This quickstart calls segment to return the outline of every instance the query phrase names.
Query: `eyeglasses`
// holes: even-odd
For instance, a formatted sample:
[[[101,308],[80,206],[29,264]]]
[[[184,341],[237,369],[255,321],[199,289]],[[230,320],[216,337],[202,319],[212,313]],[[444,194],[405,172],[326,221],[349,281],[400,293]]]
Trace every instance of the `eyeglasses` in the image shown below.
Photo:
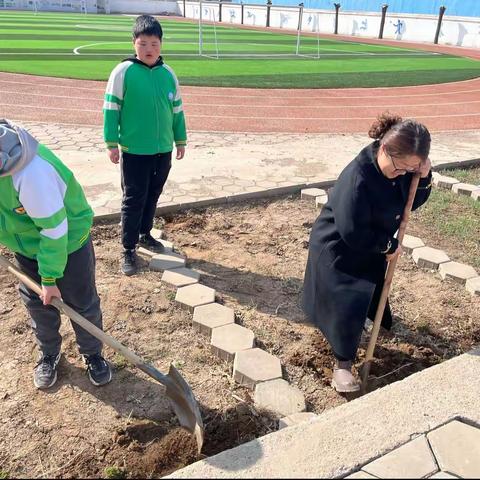
[[[394,161],[393,156],[387,153],[386,149],[384,148],[383,150],[385,154],[392,164],[394,168],[394,171],[400,172],[404,172],[413,173],[419,171],[420,167],[420,163],[419,165],[415,167],[407,166],[409,167],[398,168]]]

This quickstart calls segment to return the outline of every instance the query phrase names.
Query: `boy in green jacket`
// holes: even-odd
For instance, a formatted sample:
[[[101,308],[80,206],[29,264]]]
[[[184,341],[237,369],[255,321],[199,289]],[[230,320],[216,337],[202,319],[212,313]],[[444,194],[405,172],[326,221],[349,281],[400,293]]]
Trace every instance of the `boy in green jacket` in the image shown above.
[[[136,55],[123,61],[111,73],[106,90],[104,106],[104,136],[110,160],[116,164],[120,161],[120,149],[122,153],[121,167],[123,192],[122,207],[122,243],[124,248],[122,270],[125,275],[133,275],[137,270],[137,260],[135,252],[137,244],[158,252],[163,250],[163,245],[150,235],[158,199],[166,182],[171,165],[173,142],[177,147],[176,160],[184,158],[186,142],[186,128],[178,81],[172,69],[164,63],[160,55],[162,42],[162,29],[158,21],[151,16],[143,15],[136,19],[133,31],[133,42]]]
[[[54,385],[57,379],[57,366],[61,356],[60,313],[50,305],[53,296],[61,298],[96,326],[102,329],[102,316],[95,281],[95,259],[90,235],[93,213],[80,186],[69,169],[46,147],[40,144],[24,129],[6,120],[0,119],[0,243],[14,252],[17,267],[43,286],[41,298],[22,283],[19,287],[20,295],[28,310],[41,355],[34,372],[34,383],[37,388],[45,389]],[[108,383],[112,377],[109,365],[102,357],[102,343],[79,326],[72,322],[80,352],[87,366],[87,372],[92,383],[97,386]]]

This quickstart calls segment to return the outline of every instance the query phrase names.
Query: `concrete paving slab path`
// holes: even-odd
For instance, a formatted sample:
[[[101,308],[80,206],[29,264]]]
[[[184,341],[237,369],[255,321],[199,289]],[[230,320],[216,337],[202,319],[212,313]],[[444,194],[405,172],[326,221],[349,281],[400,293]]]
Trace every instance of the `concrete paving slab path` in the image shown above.
[[[453,421],[429,433],[427,437],[441,470],[451,473],[461,478],[480,478],[480,429],[459,421]]]
[[[390,479],[407,478],[421,478],[428,477],[438,471],[438,467],[429,445],[425,436],[422,435],[374,461],[362,467],[362,470],[378,478]]]
[[[336,179],[341,170],[371,141],[366,134],[294,134],[286,133],[274,134],[190,132],[186,156],[182,161],[173,160],[173,166],[163,193],[158,204],[159,208],[170,208],[174,205],[203,201],[225,203],[228,198],[236,198],[243,194],[264,195],[264,189],[279,189],[299,186],[298,190]],[[23,122],[24,126],[43,143],[50,147],[73,171],[84,188],[87,197],[97,215],[119,215],[121,202],[120,167],[111,163],[106,156],[100,127],[92,126]],[[444,132],[432,134],[432,148],[430,157],[434,165],[447,164],[479,158],[480,131]]]

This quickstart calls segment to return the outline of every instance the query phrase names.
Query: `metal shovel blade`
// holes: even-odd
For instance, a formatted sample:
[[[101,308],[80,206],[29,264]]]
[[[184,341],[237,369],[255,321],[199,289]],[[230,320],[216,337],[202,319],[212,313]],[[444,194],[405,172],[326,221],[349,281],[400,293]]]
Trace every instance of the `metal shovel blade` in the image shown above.
[[[196,437],[198,453],[200,453],[204,442],[204,428],[202,419],[198,404],[190,387],[178,370],[171,364],[167,375],[163,374],[150,364],[148,364],[142,361],[138,362],[138,356],[136,359],[127,356],[126,358],[132,361],[136,360],[135,364],[138,368],[157,381],[166,387],[166,394],[170,401],[181,426],[183,427]],[[125,352],[120,352],[123,356]]]
[[[168,375],[176,385],[176,387],[182,392],[182,396],[171,386],[167,386],[166,393],[172,401],[173,407],[181,425],[195,435],[197,443],[198,453],[200,453],[204,442],[204,428],[203,423],[197,402],[190,387],[175,367],[171,363]]]

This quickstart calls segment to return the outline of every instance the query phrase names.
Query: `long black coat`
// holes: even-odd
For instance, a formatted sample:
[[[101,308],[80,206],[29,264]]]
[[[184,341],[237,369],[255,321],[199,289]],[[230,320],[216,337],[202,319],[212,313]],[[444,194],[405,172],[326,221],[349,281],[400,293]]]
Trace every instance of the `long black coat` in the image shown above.
[[[303,299],[306,316],[322,331],[337,356],[347,360],[355,358],[366,317],[374,318],[384,280],[387,262],[384,254],[394,252],[398,243],[394,236],[399,227],[408,195],[412,174],[408,174],[392,179],[385,178],[376,161],[379,142],[373,142],[363,150],[343,171],[329,195],[329,199],[313,226],[310,239],[308,260],[305,273]],[[431,174],[427,178],[421,179],[413,205],[414,210],[427,200],[430,194]],[[382,324],[388,328],[391,326],[391,313],[387,302]]]

